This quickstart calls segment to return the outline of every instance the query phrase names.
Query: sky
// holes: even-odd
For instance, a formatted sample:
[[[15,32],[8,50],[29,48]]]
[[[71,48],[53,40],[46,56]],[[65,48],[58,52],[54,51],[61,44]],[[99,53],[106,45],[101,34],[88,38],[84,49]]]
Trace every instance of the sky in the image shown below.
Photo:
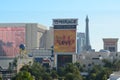
[[[92,48],[93,48],[97,51],[100,51],[98,50],[103,49],[103,38],[119,38],[120,36],[120,14],[120,0],[0,0],[0,23],[38,23],[47,26],[49,29],[49,26],[52,26],[52,19],[59,18],[78,18],[78,21],[77,32],[85,32],[85,20],[87,14],[89,18],[89,27],[90,41]],[[120,39],[118,42],[118,51],[120,51]]]

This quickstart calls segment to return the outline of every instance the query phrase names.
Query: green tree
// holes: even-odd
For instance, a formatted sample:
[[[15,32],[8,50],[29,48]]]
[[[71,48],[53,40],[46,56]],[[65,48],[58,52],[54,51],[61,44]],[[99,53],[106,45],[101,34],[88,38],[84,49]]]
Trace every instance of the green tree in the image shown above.
[[[35,78],[35,80],[42,80],[42,74],[46,73],[45,72],[45,70],[40,63],[37,63],[35,62],[31,65],[26,65],[21,68],[21,71],[27,71],[31,73],[31,76],[32,74]]]
[[[106,80],[112,72],[113,71],[109,68],[96,65],[95,65],[92,70],[91,70],[87,79],[88,80]]]
[[[120,60],[116,60],[113,64],[113,70],[115,71],[119,71],[120,69]]]
[[[12,80],[34,80],[34,78],[29,72],[25,71],[20,71],[15,77],[14,76]]]
[[[59,67],[57,71],[58,75],[61,77],[65,76],[65,67]]]
[[[58,79],[58,75],[56,71],[54,70],[52,70],[51,73],[51,77],[54,79]]]
[[[120,69],[120,60],[116,60],[118,59],[113,60],[113,62],[107,61],[109,60],[104,59],[103,61],[104,63],[104,67],[110,68],[111,70],[115,71],[119,71]]]
[[[106,75],[105,74],[102,78],[102,80],[107,80],[108,79]]]
[[[33,63],[33,65],[32,65],[30,70],[29,71],[31,74],[35,76],[35,80],[39,80],[39,77],[42,76],[43,73],[44,75],[45,71],[41,64],[39,63]]]
[[[28,71],[29,72],[31,68],[30,67],[29,65],[25,65],[19,70],[22,71]]]
[[[68,73],[70,72],[71,73],[79,74],[80,75],[79,69],[73,64],[72,63],[68,63],[65,67],[65,72]]]
[[[76,75],[73,73],[67,73],[65,76],[65,80],[83,80],[81,76],[77,75]]]
[[[107,67],[112,69],[114,61],[112,62],[106,59],[103,59],[102,62],[104,63],[104,67]]]
[[[49,73],[46,72],[42,74],[42,79],[45,80],[52,80],[52,78]]]
[[[0,77],[0,80],[2,80],[2,77]]]
[[[83,66],[79,63],[77,62],[73,64],[79,69],[80,72],[81,70],[83,72],[84,71]]]
[[[80,76],[80,72],[77,66],[72,63],[68,63],[65,67],[65,80],[82,80],[83,79],[81,75]]]

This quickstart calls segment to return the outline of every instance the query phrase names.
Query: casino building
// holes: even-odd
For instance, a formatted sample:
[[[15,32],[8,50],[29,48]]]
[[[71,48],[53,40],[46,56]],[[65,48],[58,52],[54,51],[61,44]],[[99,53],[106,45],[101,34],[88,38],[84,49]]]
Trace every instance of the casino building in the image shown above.
[[[54,35],[54,55],[55,67],[61,67],[65,66],[66,63],[72,63],[76,62],[76,28],[78,24],[78,19],[53,19]]]
[[[25,44],[26,48],[27,48],[28,52],[32,50],[33,49],[40,48],[40,47],[44,48],[46,46],[42,44],[45,44],[45,40],[44,40],[46,37],[45,36],[47,28],[44,26],[37,23],[0,23],[0,57],[10,57],[8,58],[12,57],[10,58],[14,57],[19,54],[19,45],[21,44]],[[43,37],[44,35],[44,38]]]

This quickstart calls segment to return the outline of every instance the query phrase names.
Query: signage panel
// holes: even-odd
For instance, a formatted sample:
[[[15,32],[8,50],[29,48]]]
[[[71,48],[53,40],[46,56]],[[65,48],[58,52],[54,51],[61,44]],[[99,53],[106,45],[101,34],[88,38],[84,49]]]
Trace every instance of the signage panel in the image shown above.
[[[77,25],[78,23],[78,19],[53,19],[53,25]]]
[[[76,30],[54,30],[54,52],[75,52],[76,50]]]
[[[76,25],[56,25],[55,24],[54,29],[76,29]]]

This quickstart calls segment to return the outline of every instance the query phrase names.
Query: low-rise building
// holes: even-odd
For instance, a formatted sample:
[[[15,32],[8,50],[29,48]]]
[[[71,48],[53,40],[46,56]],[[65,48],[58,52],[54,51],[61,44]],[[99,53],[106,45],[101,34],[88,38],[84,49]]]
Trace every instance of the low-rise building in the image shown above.
[[[77,62],[78,62],[82,65],[84,65],[82,66],[86,69],[92,68],[92,66],[97,65],[103,65],[103,64],[102,60],[105,59],[109,59],[110,53],[111,52],[83,52],[85,53],[77,54]]]

